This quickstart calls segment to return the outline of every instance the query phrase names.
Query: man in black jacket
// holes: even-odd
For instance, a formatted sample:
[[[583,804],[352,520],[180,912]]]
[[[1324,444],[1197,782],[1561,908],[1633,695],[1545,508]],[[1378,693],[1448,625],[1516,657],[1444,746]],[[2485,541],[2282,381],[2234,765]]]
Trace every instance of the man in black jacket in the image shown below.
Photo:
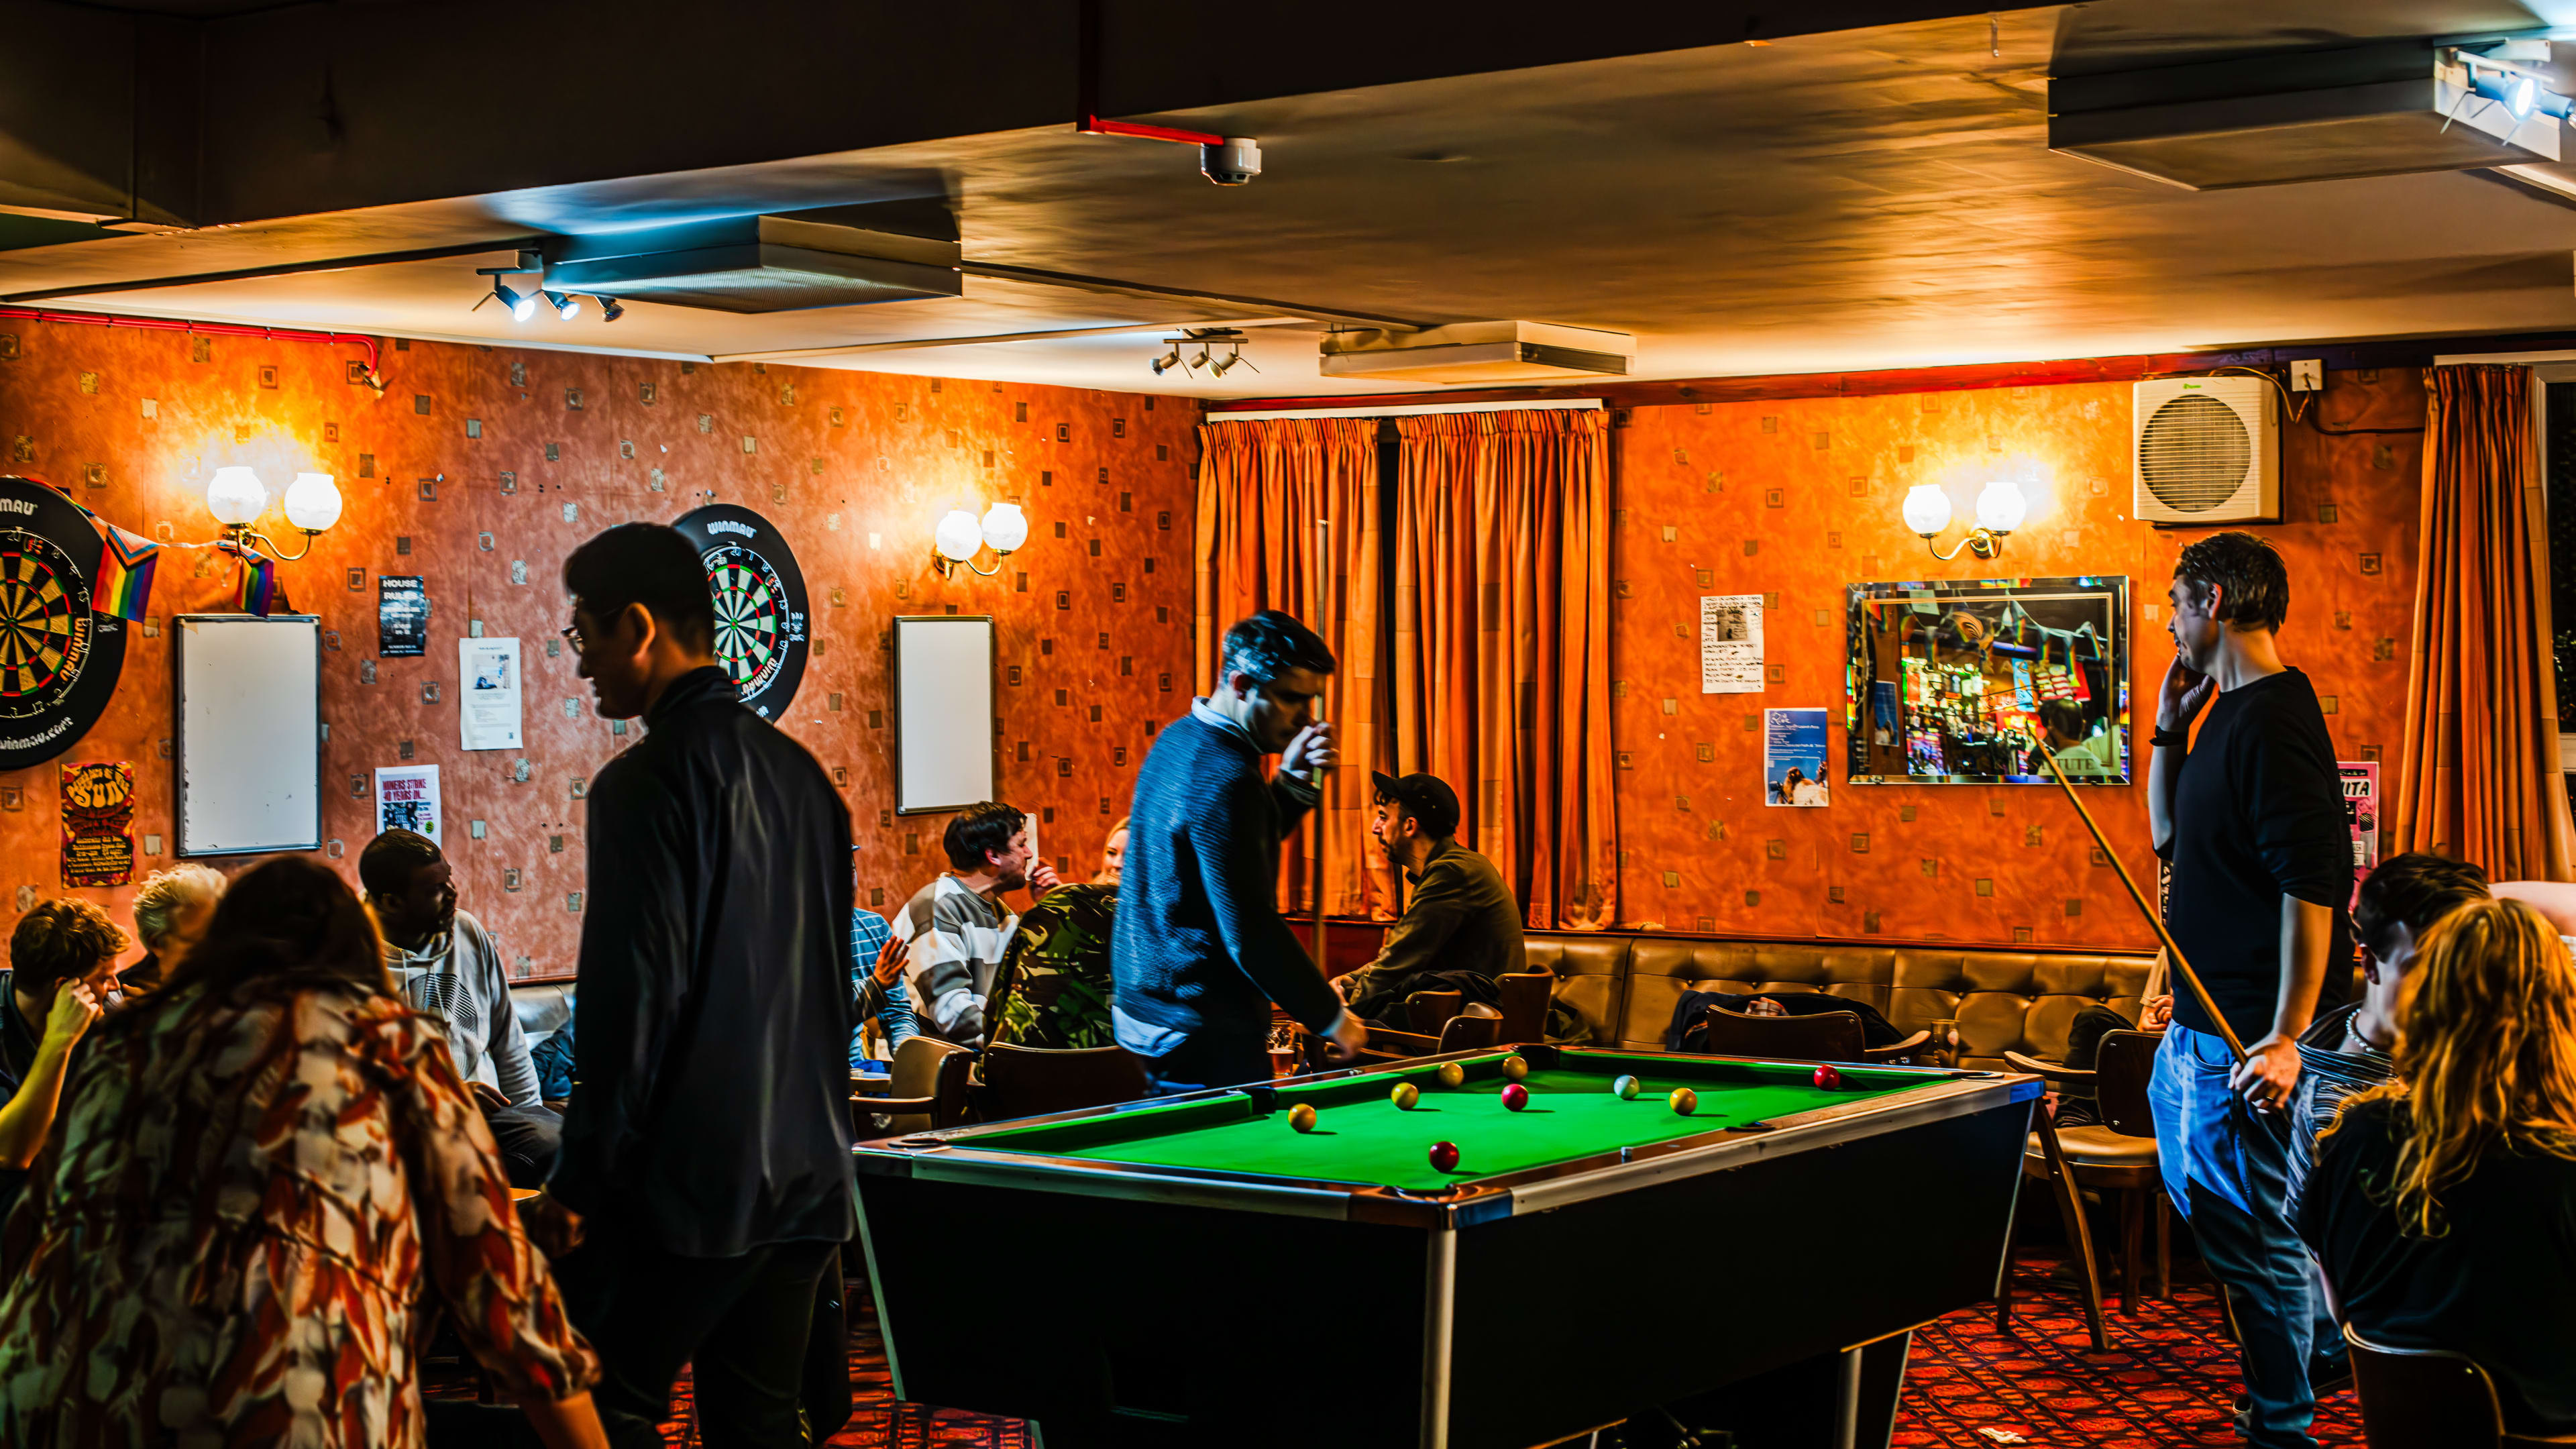
[[[1331,1038],[1342,1060],[1365,1042],[1365,1026],[1345,1008],[1289,929],[1276,900],[1279,844],[1320,798],[1316,777],[1333,759],[1330,725],[1310,722],[1310,707],[1336,663],[1321,639],[1285,612],[1269,610],[1235,624],[1225,635],[1218,686],[1160,734],[1138,774],[1112,942],[1112,1025],[1117,1042],[1142,1059],[1150,1088],[1158,1094],[1271,1079],[1265,1047],[1274,1002],[1309,1029]],[[1277,775],[1263,779],[1263,756],[1284,752]]]
[[[603,1359],[596,1399],[613,1443],[654,1447],[678,1369],[693,1363],[700,1419],[710,1444],[800,1447],[808,1442],[798,1411],[799,1367],[820,1279],[855,1226],[847,1101],[851,825],[832,781],[803,748],[739,703],[732,678],[712,654],[713,614],[706,568],[684,536],[665,526],[631,523],[607,530],[576,551],[564,566],[575,622],[566,631],[606,718],[644,718],[648,734],[601,770],[588,795],[588,892],[580,954],[576,1081],[539,1224],[558,1240],[577,1225],[585,1243],[558,1267],[570,1314]]]
[[[1455,839],[1462,811],[1452,788],[1432,774],[1416,773],[1399,779],[1373,771],[1377,808],[1371,831],[1389,864],[1404,874],[1411,887],[1402,916],[1388,932],[1375,959],[1333,981],[1336,988],[1359,1016],[1404,1032],[1415,1029],[1404,1013],[1405,998],[1416,990],[1460,990],[1466,999],[1490,1004],[1499,999],[1495,978],[1524,971],[1526,957],[1524,925],[1513,890],[1489,860]]]

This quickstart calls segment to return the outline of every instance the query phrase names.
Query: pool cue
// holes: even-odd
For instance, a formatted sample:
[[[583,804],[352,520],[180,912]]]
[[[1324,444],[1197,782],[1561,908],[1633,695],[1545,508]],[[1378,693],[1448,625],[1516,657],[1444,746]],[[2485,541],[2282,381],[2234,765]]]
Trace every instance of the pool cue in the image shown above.
[[[2180,949],[2157,911],[2145,896],[2077,794],[2056,758],[2056,753],[2042,742],[2037,751],[2050,767],[2051,773],[2137,906],[2157,934],[2177,975],[2187,984],[2238,1063],[2246,1061],[2247,1052]]]

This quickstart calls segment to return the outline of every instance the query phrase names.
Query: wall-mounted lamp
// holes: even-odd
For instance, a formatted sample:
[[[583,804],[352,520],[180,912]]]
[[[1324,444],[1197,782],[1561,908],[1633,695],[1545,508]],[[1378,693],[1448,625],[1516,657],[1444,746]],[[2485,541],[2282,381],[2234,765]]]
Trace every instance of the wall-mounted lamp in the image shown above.
[[[302,558],[311,552],[312,540],[336,525],[342,515],[343,501],[332,475],[314,472],[299,473],[281,500],[289,522],[307,537],[303,549],[293,554],[282,553],[270,539],[249,527],[268,507],[268,491],[250,467],[236,465],[217,468],[208,486],[205,503],[224,531],[226,541],[238,549],[255,543],[263,551],[286,562]]]
[[[1028,523],[1020,506],[1013,503],[992,504],[979,522],[973,513],[962,508],[949,511],[934,529],[933,567],[945,578],[960,566],[985,577],[999,572],[999,559],[1017,550],[1027,541]],[[998,559],[993,568],[977,567],[972,561],[980,548],[989,547]]]
[[[1996,558],[2002,550],[2002,540],[2023,522],[2028,506],[2018,485],[2006,479],[1985,483],[1977,499],[1977,522],[1959,544],[1944,555],[1930,541],[1950,523],[1953,508],[1946,493],[1938,485],[1918,484],[1910,489],[1901,505],[1906,527],[1923,538],[1935,558],[1945,562],[1956,558],[1962,549],[1972,550],[1979,559]]]

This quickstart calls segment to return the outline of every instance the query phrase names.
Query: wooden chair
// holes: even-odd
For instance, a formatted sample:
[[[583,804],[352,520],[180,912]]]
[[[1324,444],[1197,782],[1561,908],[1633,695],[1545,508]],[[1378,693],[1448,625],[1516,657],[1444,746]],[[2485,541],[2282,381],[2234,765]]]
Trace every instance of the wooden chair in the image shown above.
[[[853,1133],[861,1138],[918,1133],[960,1125],[966,1120],[974,1056],[964,1048],[926,1036],[912,1036],[894,1051],[887,1096],[850,1096]],[[887,1116],[892,1122],[884,1132],[876,1131],[869,1118]]]
[[[1481,1003],[1471,1003],[1443,1025],[1437,1041],[1437,1051],[1441,1053],[1483,1049],[1497,1045],[1502,1016],[1497,1008]]]
[[[1463,992],[1456,990],[1415,991],[1405,998],[1406,1017],[1413,1031],[1420,1034],[1437,1036],[1449,1021],[1459,1015],[1464,1005]]]
[[[2398,1349],[2374,1344],[2348,1325],[2344,1329],[2362,1408],[2366,1436],[2371,1449],[2523,1449],[2527,1446],[2576,1444],[2576,1436],[2523,1436],[2507,1432],[2492,1377],[2468,1356],[2453,1351]]]
[[[1549,971],[1508,974],[1497,978],[1501,1021],[1496,1041],[1508,1044],[1528,1044],[1544,1042],[1549,1008],[1552,1002],[1556,977]]]
[[[2094,1070],[2073,1069],[2007,1050],[2005,1058],[2015,1069],[2045,1077],[2059,1086],[2092,1085],[2104,1120],[2101,1124],[2057,1127],[2042,1117],[2027,1146],[2023,1165],[2026,1178],[2052,1184],[2085,1277],[2088,1313],[2099,1314],[2102,1293],[2088,1222],[2082,1211],[2081,1191],[2092,1188],[2114,1202],[2120,1226],[2120,1287],[2125,1311],[2137,1312],[2145,1222],[2151,1211],[2155,1222],[2154,1296],[2170,1296],[2170,1207],[2160,1170],[2146,1088],[2162,1033],[2115,1031],[2102,1037]],[[2009,1258],[1997,1302],[1998,1327],[2008,1327],[2011,1302]]]
[[[1146,1078],[1136,1057],[1116,1045],[1087,1049],[1038,1049],[996,1042],[988,1047],[981,1064],[981,1087],[977,1100],[980,1119],[989,1122],[1138,1100],[1146,1095]]]

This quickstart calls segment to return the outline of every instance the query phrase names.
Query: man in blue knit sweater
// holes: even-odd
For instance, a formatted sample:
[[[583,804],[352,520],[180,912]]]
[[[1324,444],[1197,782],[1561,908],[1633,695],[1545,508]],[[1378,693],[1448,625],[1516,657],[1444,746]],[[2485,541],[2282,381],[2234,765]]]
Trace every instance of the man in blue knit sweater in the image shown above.
[[[1269,609],[1235,624],[1225,635],[1218,686],[1160,734],[1137,776],[1112,949],[1114,1035],[1143,1061],[1150,1087],[1157,1095],[1270,1079],[1266,1048],[1273,1001],[1310,1029],[1331,1039],[1336,1060],[1348,1060],[1365,1040],[1365,1026],[1348,1012],[1294,937],[1276,903],[1279,844],[1319,799],[1318,775],[1335,760],[1330,727],[1309,714],[1336,662],[1322,640],[1290,615]],[[1278,773],[1264,779],[1263,756],[1283,754]]]

